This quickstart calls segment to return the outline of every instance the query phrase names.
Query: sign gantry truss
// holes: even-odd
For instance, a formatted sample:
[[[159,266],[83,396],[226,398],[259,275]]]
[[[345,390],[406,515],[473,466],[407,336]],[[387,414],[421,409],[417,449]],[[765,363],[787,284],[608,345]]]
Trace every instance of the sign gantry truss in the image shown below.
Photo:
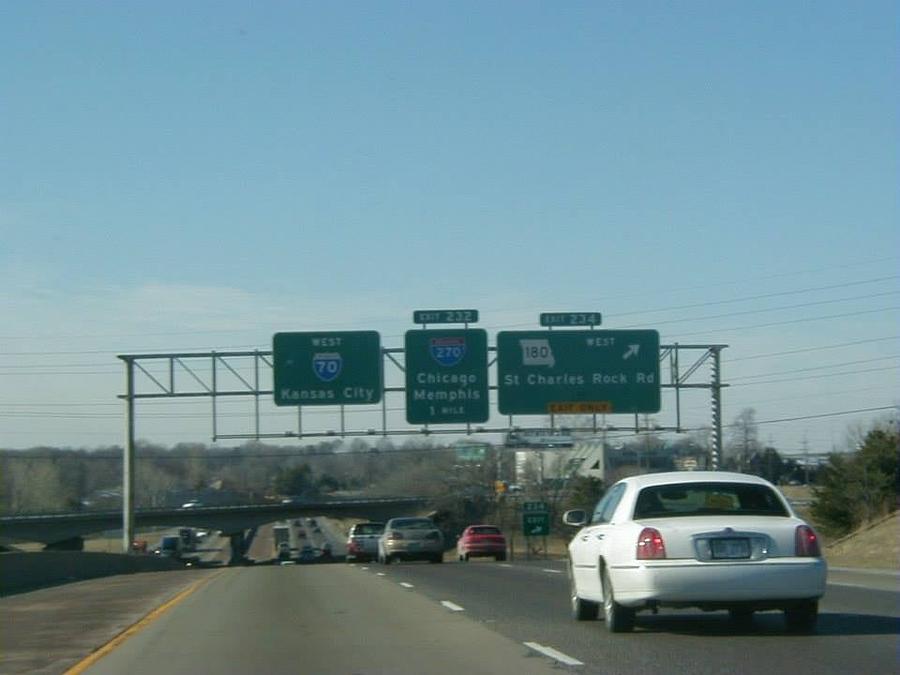
[[[210,400],[211,436],[213,440],[379,436],[399,435],[497,433],[530,429],[527,425],[517,424],[515,420],[535,415],[505,415],[505,426],[451,425],[389,428],[388,395],[405,394],[406,386],[390,386],[386,377],[379,403],[368,408],[380,412],[380,425],[363,428],[348,428],[344,405],[332,406],[340,412],[339,428],[324,430],[304,429],[304,406],[297,405],[296,430],[267,431],[262,428],[261,400],[270,403],[274,395],[272,384],[273,357],[270,350],[133,354],[119,355],[126,368],[127,392],[119,397],[125,400],[131,416],[136,400],[205,398]],[[720,355],[726,345],[682,344],[660,344],[660,388],[674,391],[675,425],[655,426],[652,430],[682,432],[682,394],[686,389],[710,389],[710,412],[714,451],[721,450],[721,389],[727,386],[720,381]],[[642,431],[639,414],[629,415],[634,421],[624,426],[609,425],[589,408],[547,410],[551,427],[557,427],[560,420],[571,421],[573,417],[578,426],[566,425],[567,430],[581,432],[618,431]],[[235,397],[252,398],[251,428],[242,433],[225,433],[221,431],[220,400]],[[402,383],[406,368],[403,348],[381,348],[382,366],[395,368],[399,374],[397,381]],[[696,372],[708,362],[710,376],[705,382],[697,381]],[[496,363],[496,347],[489,347],[490,367]],[[491,384],[487,389],[496,393],[498,384]],[[548,425],[543,423],[532,428],[543,429]]]

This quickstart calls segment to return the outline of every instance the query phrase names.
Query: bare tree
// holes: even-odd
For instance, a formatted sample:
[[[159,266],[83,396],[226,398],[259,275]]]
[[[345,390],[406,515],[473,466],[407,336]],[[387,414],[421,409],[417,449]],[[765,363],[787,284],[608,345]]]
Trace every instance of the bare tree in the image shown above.
[[[729,450],[729,462],[740,471],[744,470],[753,454],[759,450],[758,431],[755,408],[743,408],[737,416],[731,426]]]

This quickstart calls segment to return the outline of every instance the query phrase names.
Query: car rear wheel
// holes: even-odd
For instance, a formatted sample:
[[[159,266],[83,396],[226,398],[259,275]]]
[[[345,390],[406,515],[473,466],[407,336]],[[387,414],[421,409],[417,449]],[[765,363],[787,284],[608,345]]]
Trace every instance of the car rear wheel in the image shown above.
[[[572,618],[578,621],[582,621],[597,620],[599,613],[599,604],[595,602],[584,600],[578,596],[573,576],[571,575],[571,568],[569,577],[570,583],[570,606]]]
[[[788,631],[794,633],[813,633],[816,627],[818,615],[818,602],[815,600],[809,600],[796,605],[785,608],[784,612],[785,620],[785,624]]]
[[[604,614],[607,630],[614,633],[625,632],[629,632],[634,629],[635,619],[635,610],[624,607],[615,601],[614,590],[607,570],[604,568],[602,572],[602,587],[604,600],[603,603]]]
[[[495,556],[495,560],[499,562],[505,561],[506,559],[506,554],[504,553],[500,553]]]
[[[438,564],[443,563],[443,555],[441,554],[435,554],[430,560],[430,562],[434,564]]]

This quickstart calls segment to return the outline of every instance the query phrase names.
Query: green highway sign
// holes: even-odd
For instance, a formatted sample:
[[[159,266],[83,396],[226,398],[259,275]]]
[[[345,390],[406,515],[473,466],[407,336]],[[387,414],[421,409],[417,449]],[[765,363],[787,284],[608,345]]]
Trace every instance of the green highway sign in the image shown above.
[[[497,334],[498,404],[500,413],[505,415],[526,414],[652,413],[660,410],[659,333],[654,330],[566,330],[562,331],[504,331]]]
[[[487,348],[487,333],[481,329],[441,329],[437,330],[408,330],[405,338],[406,417],[409,424],[424,424],[486,422],[489,416]]]
[[[550,526],[550,522],[549,512],[522,512],[522,528],[523,532],[526,537],[537,536],[545,536],[549,534]]]
[[[273,382],[274,403],[279,406],[290,406],[375,404],[381,400],[383,391],[383,375],[380,336],[376,331],[353,331],[349,332],[290,332],[276,333],[273,338]]]
[[[417,310],[413,312],[413,323],[420,324],[477,323],[479,319],[479,315],[478,310],[472,309],[446,309],[442,310]]]
[[[600,312],[553,312],[553,313],[540,313],[540,325],[547,327],[565,326],[569,327],[592,326],[599,326],[602,318]]]
[[[490,445],[486,443],[480,443],[465,442],[454,444],[453,448],[455,452],[457,461],[464,463],[483,463],[486,458],[486,452],[490,449]]]
[[[522,512],[538,512],[542,513],[550,511],[546,502],[538,501],[529,501],[522,504]]]

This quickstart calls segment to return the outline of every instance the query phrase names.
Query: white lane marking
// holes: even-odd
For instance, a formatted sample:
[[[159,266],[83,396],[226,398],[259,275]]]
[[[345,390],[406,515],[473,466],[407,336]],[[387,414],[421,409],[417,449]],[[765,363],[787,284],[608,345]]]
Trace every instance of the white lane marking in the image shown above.
[[[441,605],[452,611],[464,611],[464,608],[450,601],[441,601]]]
[[[552,648],[532,642],[524,642],[523,644],[528,647],[560,662],[566,665],[575,666],[585,665],[584,663]]]
[[[377,576],[383,577],[387,575],[386,574],[382,572],[376,572]]]
[[[400,585],[406,588],[414,588],[414,586],[413,585],[406,582],[399,582],[399,586]]]
[[[498,566],[505,568],[510,568],[513,566],[509,564],[501,564]]]
[[[542,571],[550,573],[558,574],[562,574],[563,572],[559,570],[547,568],[543,568]]]
[[[359,568],[363,571],[366,571],[370,568],[367,566],[363,566]]]

